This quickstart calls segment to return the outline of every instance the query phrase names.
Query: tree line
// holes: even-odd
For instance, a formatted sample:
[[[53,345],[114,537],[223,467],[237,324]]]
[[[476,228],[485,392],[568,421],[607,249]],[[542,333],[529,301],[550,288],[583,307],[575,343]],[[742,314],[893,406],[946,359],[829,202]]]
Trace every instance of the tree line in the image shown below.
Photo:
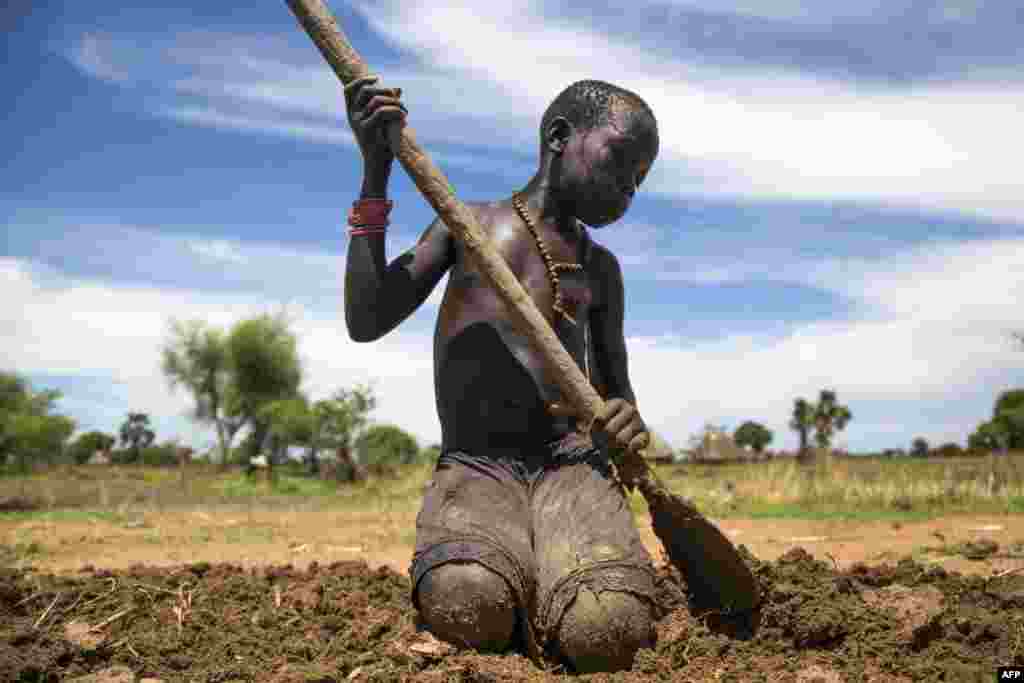
[[[369,415],[378,404],[372,386],[366,385],[338,389],[323,398],[313,398],[300,390],[305,371],[298,355],[296,337],[283,314],[263,315],[240,321],[226,331],[200,320],[184,321],[171,320],[171,331],[161,351],[161,368],[171,390],[185,390],[193,400],[192,418],[199,423],[211,426],[216,434],[220,462],[226,465],[231,458],[233,441],[244,430],[248,431],[237,452],[240,463],[251,473],[254,459],[265,453],[268,469],[285,460],[291,448],[301,448],[308,473],[318,474],[323,454],[330,454],[352,476],[359,476],[363,465],[387,466],[415,461],[422,453],[414,437],[393,424],[368,425]],[[360,463],[352,453],[358,449],[367,461]]]
[[[170,321],[170,331],[160,351],[160,367],[171,391],[184,390],[192,399],[191,419],[214,429],[217,440],[215,459],[225,466],[237,461],[251,471],[253,459],[265,452],[271,468],[297,446],[309,473],[317,473],[325,453],[352,471],[360,469],[352,451],[363,452],[367,464],[385,465],[411,462],[439,448],[435,445],[422,451],[413,437],[395,425],[370,425],[368,417],[378,402],[370,385],[340,388],[319,399],[302,393],[303,368],[297,352],[297,339],[283,314],[264,314],[221,329],[200,320]],[[14,460],[23,465],[35,461],[51,461],[62,453],[82,463],[97,451],[109,451],[120,440],[119,462],[175,462],[177,449],[173,440],[154,447],[155,435],[146,413],[130,411],[116,436],[99,431],[86,432],[67,444],[77,425],[73,418],[58,413],[55,406],[63,395],[57,389],[35,390],[25,378],[12,371],[0,371],[0,466]],[[839,403],[836,390],[822,388],[817,401],[795,398],[789,424],[799,437],[799,453],[805,460],[829,449],[836,434],[844,430],[854,416],[848,407]],[[990,419],[982,421],[967,438],[967,452],[1024,450],[1024,389],[1010,389],[998,395]],[[773,432],[759,422],[747,420],[732,435],[735,444],[761,454],[774,438]],[[910,450],[888,449],[885,454],[957,455],[965,451],[953,442],[934,449],[920,436],[910,444]],[[1013,339],[1024,351],[1024,334],[1017,333]],[[233,445],[240,434],[246,434],[237,448]],[[810,449],[812,439],[818,450]]]
[[[438,448],[422,450],[414,437],[393,424],[369,424],[369,416],[378,404],[371,385],[339,388],[324,397],[312,397],[299,390],[305,373],[297,351],[297,338],[285,316],[266,314],[240,321],[225,330],[199,320],[169,320],[169,332],[160,348],[159,365],[171,391],[184,391],[193,400],[189,417],[199,424],[212,427],[217,437],[213,458],[225,467],[235,461],[251,472],[254,460],[265,456],[268,468],[287,460],[289,452],[298,447],[308,472],[318,474],[324,454],[338,460],[343,478],[363,474],[365,466],[387,467],[425,457]],[[148,413],[130,411],[115,435],[94,429],[67,443],[77,426],[75,419],[58,413],[55,406],[63,395],[57,390],[34,391],[29,381],[15,372],[0,372],[0,466],[13,459],[22,465],[66,459],[84,463],[98,451],[111,453],[114,463],[172,464],[177,461],[178,445],[172,440],[159,446]],[[356,452],[363,454],[365,463],[355,457]]]

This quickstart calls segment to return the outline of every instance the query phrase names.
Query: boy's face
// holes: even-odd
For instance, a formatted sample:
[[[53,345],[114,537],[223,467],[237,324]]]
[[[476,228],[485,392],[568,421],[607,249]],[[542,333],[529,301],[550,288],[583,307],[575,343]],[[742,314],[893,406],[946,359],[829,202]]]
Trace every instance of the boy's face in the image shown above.
[[[628,112],[614,116],[608,123],[584,133],[573,132],[563,152],[561,194],[574,206],[576,218],[591,227],[601,228],[621,218],[629,208],[634,194],[646,176],[658,152],[658,133],[647,117]]]

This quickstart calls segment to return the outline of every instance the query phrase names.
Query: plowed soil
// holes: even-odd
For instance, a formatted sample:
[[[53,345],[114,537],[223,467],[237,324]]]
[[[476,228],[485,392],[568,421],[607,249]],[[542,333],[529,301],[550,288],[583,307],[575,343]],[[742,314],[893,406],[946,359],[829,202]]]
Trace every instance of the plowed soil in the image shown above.
[[[167,681],[228,681],[319,682],[355,680],[392,681],[548,681],[568,675],[557,661],[538,666],[520,654],[489,655],[455,651],[419,629],[409,600],[409,579],[385,566],[373,569],[360,560],[325,565],[258,567],[202,563],[172,567],[136,566],[115,571],[87,567],[76,574],[57,575],[22,569],[0,569],[0,681],[134,681],[149,677]],[[640,652],[631,672],[577,677],[597,681],[778,681],[831,683],[842,681],[992,681],[997,665],[1024,664],[1024,573],[1012,570],[989,576],[965,575],[907,560],[870,567],[859,563],[841,570],[798,547],[767,563],[746,555],[761,583],[764,599],[754,633],[722,616],[690,609],[684,581],[669,567],[660,567],[661,610],[656,648]]]

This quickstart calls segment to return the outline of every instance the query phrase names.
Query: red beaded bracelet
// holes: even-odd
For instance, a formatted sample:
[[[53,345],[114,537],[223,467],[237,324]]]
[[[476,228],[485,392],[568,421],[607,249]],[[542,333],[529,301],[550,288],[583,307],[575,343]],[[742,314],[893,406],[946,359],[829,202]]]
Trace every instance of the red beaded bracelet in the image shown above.
[[[368,198],[355,201],[349,213],[349,225],[353,227],[385,227],[389,224],[388,217],[393,205],[392,200]]]
[[[385,226],[358,226],[360,227],[349,228],[349,236],[369,235],[374,234],[383,234],[387,232]]]

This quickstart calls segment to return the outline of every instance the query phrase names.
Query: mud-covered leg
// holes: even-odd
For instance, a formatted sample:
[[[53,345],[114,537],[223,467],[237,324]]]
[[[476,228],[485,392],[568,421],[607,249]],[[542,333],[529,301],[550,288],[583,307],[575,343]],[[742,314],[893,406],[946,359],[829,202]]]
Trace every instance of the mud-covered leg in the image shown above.
[[[608,591],[596,593],[583,585],[561,619],[556,636],[558,650],[576,672],[582,673],[622,671],[631,668],[636,652],[641,648],[653,646],[655,638],[650,604],[629,593]]]
[[[531,503],[534,517],[536,554],[538,565],[538,627],[550,652],[566,660],[578,672],[616,671],[630,668],[638,649],[655,645],[652,610],[656,595],[653,567],[638,533],[627,498],[612,476],[605,457],[586,444],[577,449],[569,442],[561,452],[568,451],[568,457],[556,458],[534,489]]]
[[[419,600],[422,617],[431,632],[440,639],[465,647],[491,651],[505,650],[510,644],[516,623],[516,612],[513,597],[505,580],[497,574],[477,563],[453,563],[433,568],[422,577],[419,588]]]

